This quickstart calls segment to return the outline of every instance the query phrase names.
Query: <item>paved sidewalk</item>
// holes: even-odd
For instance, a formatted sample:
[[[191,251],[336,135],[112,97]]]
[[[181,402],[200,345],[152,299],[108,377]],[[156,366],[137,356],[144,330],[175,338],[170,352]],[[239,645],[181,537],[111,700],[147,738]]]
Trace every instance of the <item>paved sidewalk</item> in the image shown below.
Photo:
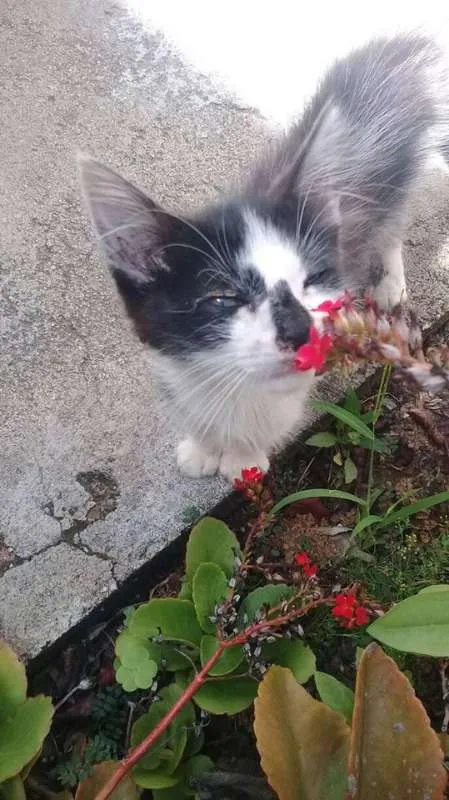
[[[171,49],[161,34],[141,25],[121,4],[107,0],[3,0],[0,16],[0,96],[2,115],[0,130],[0,370],[0,633],[28,658],[39,653],[102,600],[132,572],[179,534],[189,505],[205,511],[225,494],[226,486],[219,480],[190,481],[179,478],[174,461],[174,440],[161,412],[148,356],[132,334],[109,276],[99,261],[85,216],[81,213],[74,156],[78,147],[117,167],[162,202],[174,207],[194,206],[215,195],[240,174],[273,131],[267,121],[209,77],[198,72]],[[412,292],[427,322],[434,322],[448,304],[449,226],[448,178],[436,173],[429,188],[435,203],[424,197],[408,239],[407,256],[412,272]]]

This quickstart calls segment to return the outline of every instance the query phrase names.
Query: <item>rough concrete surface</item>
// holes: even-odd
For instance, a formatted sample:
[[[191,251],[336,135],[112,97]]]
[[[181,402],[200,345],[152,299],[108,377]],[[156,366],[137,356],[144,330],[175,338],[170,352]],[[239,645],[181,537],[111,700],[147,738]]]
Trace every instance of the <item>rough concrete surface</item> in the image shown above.
[[[111,281],[99,261],[79,198],[74,156],[77,148],[86,150],[121,170],[162,202],[174,208],[196,205],[218,193],[236,178],[273,133],[267,122],[210,78],[184,62],[158,32],[142,29],[120,4],[104,0],[20,0],[3,0],[0,16],[0,94],[2,118],[0,129],[0,297],[1,379],[0,412],[0,633],[28,658],[59,637],[131,573],[179,533],[185,508],[193,505],[204,511],[223,496],[227,487],[219,480],[181,480],[174,463],[174,435],[167,427],[152,376],[150,359],[133,335]],[[412,274],[411,293],[429,323],[447,308],[449,194],[446,176],[437,175],[424,199],[409,237],[407,252]]]

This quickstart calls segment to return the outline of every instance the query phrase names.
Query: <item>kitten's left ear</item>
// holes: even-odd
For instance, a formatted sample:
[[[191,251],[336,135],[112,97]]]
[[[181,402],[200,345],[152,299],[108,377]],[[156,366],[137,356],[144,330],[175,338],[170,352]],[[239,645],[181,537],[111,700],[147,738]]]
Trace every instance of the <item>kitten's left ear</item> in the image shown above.
[[[108,263],[119,284],[120,274],[137,286],[150,281],[153,270],[165,267],[161,254],[161,249],[167,240],[170,226],[169,217],[148,197],[114,171],[87,155],[79,154],[78,161],[81,183],[93,224]]]

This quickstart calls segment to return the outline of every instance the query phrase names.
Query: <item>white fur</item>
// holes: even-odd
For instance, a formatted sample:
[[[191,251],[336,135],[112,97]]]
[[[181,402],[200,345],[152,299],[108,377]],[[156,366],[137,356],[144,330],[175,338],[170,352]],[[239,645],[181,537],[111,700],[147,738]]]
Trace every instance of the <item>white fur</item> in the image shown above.
[[[253,466],[266,470],[269,465],[269,457],[297,432],[304,417],[306,401],[314,379],[313,371],[298,373],[292,369],[293,352],[280,349],[276,340],[276,329],[271,316],[269,301],[265,300],[254,311],[247,307],[238,310],[231,325],[229,340],[221,347],[192,355],[187,361],[156,355],[161,376],[169,390],[171,411],[178,425],[181,419],[187,435],[178,448],[178,465],[186,475],[198,477],[218,471],[229,480],[239,477],[243,468]],[[295,297],[311,310],[330,294],[304,290],[305,270],[295,244],[281,232],[249,212],[246,217],[248,235],[245,245],[237,259],[243,268],[250,264],[261,273],[269,289],[282,279],[287,281]]]

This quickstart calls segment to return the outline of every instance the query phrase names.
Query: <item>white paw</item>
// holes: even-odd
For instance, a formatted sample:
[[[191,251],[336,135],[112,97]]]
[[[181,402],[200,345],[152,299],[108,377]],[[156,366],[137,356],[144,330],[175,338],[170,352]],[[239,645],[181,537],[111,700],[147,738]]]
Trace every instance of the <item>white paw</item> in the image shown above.
[[[242,469],[253,467],[257,467],[264,472],[268,471],[269,467],[269,461],[267,457],[264,453],[257,453],[244,455],[232,451],[223,453],[219,465],[219,471],[221,475],[232,483],[234,482],[235,478],[241,478]]]
[[[407,299],[407,293],[405,284],[400,280],[395,279],[392,275],[388,274],[381,279],[378,285],[373,288],[372,295],[381,310],[388,312],[400,304],[406,303]]]
[[[189,477],[194,478],[213,475],[217,472],[219,461],[218,455],[211,454],[207,451],[193,438],[187,437],[179,443],[177,450],[177,463],[181,472]]]

